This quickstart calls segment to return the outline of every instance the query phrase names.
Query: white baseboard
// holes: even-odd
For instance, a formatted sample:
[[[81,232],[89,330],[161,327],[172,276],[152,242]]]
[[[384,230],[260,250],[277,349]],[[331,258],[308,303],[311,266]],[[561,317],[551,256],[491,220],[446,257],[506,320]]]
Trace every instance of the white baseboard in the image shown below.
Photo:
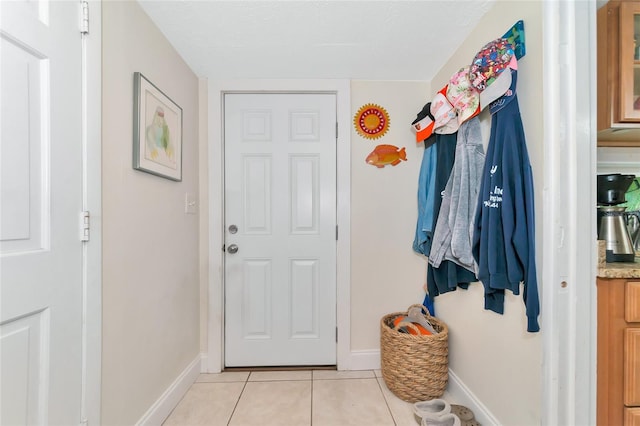
[[[495,417],[488,409],[459,378],[450,368],[449,370],[449,380],[447,392],[455,403],[463,405],[471,409],[474,413],[476,420],[481,424],[487,426],[499,426],[500,422]]]
[[[184,395],[197,378],[201,370],[201,354],[198,355],[182,372],[140,419],[136,424],[138,426],[155,426],[160,425],[164,422],[171,412],[180,401]]]
[[[202,352],[200,356],[201,357],[200,372],[204,374],[209,372],[209,362],[208,353],[206,352]]]
[[[375,370],[380,369],[380,350],[358,350],[350,352],[349,361],[346,370]]]

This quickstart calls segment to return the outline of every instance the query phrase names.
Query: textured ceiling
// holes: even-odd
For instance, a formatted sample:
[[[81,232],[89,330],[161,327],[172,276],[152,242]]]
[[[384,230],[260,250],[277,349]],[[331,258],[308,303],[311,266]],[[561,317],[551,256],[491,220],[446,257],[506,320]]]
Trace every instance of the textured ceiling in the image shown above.
[[[295,78],[325,79],[329,78],[379,80],[430,80],[469,34],[481,17],[491,6],[494,0],[454,1],[419,1],[321,1],[311,0],[289,1],[157,1],[139,0],[142,7],[198,76],[214,79]]]

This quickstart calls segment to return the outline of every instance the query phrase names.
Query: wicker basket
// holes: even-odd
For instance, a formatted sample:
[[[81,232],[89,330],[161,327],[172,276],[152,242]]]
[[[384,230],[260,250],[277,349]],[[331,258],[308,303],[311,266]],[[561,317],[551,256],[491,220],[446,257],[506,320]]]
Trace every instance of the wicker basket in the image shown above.
[[[413,305],[409,308],[416,306],[421,307],[427,319],[439,333],[432,335],[415,335],[398,332],[394,329],[393,320],[399,315],[406,315],[406,312],[398,312],[385,315],[381,320],[381,368],[383,378],[387,386],[396,396],[405,401],[414,402],[442,397],[448,382],[448,327],[441,321],[429,315],[427,310],[421,305]]]

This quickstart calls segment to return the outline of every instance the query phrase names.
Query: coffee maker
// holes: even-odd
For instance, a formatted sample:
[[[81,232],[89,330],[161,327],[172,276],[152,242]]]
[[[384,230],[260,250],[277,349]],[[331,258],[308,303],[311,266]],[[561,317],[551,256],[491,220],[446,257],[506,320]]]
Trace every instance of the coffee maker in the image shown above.
[[[617,174],[597,175],[598,228],[598,239],[605,241],[607,262],[633,262],[635,255],[633,244],[630,237],[625,218],[625,208],[618,205],[625,202],[625,194],[628,189],[635,178],[633,175]]]

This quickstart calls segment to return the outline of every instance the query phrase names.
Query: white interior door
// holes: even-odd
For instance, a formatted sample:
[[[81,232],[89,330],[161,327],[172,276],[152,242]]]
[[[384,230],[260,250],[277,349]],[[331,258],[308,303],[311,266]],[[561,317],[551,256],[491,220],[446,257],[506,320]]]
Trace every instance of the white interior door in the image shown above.
[[[0,6],[0,82],[0,262],[0,338],[1,376],[0,425],[78,425],[81,420],[82,369],[82,246],[79,234],[79,215],[82,205],[81,83],[81,35],[79,29],[79,2],[65,1],[1,1]]]
[[[224,103],[225,195],[225,366],[335,365],[336,360],[336,96],[332,94],[226,94]]]

